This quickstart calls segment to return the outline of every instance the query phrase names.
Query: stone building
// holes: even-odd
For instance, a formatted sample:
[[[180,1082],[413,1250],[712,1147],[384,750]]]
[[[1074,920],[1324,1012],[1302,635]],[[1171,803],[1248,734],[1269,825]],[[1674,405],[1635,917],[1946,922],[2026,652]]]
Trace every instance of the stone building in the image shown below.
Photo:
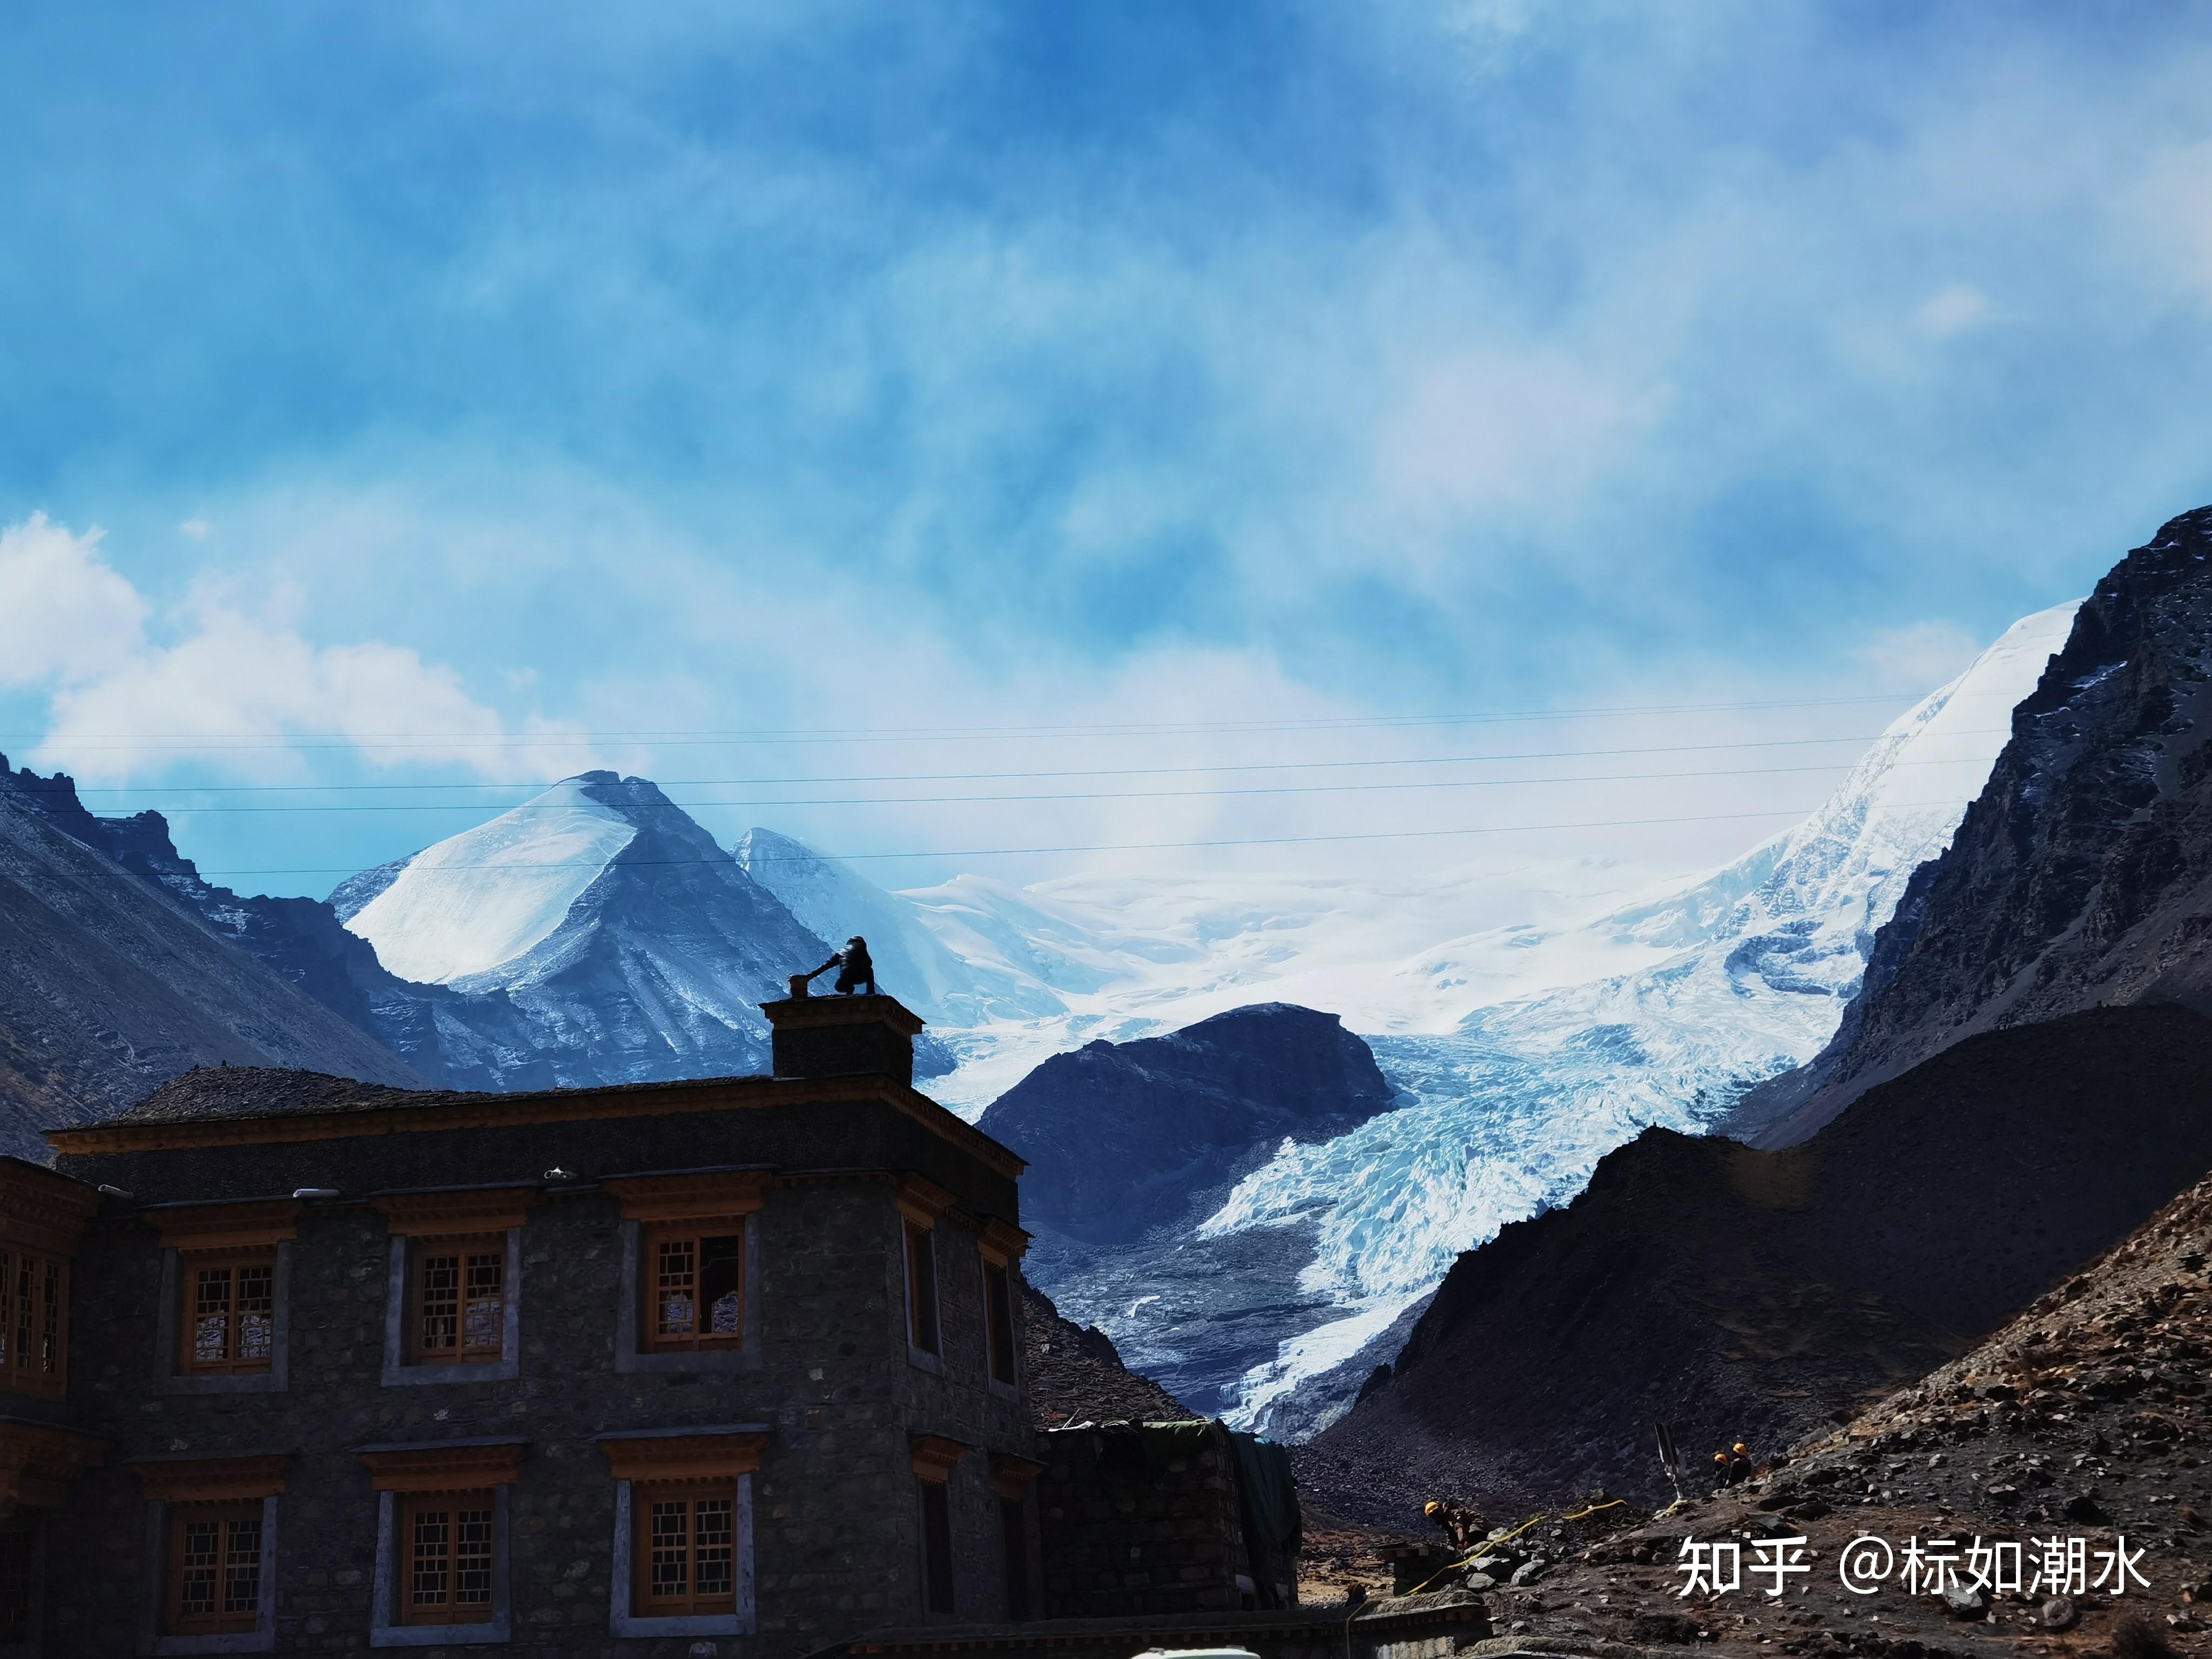
[[[1004,1624],[1042,1611],[1035,1443],[1020,1377],[1018,1158],[912,1088],[913,1015],[888,996],[773,1003],[775,1076],[501,1096],[415,1093],[289,1073],[198,1071],[105,1124],[53,1133],[57,1169],[0,1165],[0,1655],[356,1653],[392,1646],[532,1656],[799,1654],[872,1627]]]

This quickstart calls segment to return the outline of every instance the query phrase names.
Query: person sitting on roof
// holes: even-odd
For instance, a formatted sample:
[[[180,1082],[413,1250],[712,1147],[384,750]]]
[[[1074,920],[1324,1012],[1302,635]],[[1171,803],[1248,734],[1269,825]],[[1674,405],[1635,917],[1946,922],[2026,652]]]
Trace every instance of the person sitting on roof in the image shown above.
[[[865,983],[868,995],[878,994],[872,964],[865,939],[854,936],[847,941],[847,945],[820,967],[804,977],[810,981],[835,967],[840,969],[835,986],[836,993],[851,994]]]

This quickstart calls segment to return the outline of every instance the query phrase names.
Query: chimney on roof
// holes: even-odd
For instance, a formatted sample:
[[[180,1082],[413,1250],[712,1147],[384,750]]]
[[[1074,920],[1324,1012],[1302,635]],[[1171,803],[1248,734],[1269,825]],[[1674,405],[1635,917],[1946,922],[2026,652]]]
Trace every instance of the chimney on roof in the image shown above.
[[[821,996],[796,994],[788,998],[760,1005],[772,1028],[773,1075],[782,1079],[865,1074],[884,1075],[911,1086],[914,1069],[913,1040],[926,1023],[891,996],[878,994],[835,994]],[[799,981],[793,980],[793,993],[800,992]]]

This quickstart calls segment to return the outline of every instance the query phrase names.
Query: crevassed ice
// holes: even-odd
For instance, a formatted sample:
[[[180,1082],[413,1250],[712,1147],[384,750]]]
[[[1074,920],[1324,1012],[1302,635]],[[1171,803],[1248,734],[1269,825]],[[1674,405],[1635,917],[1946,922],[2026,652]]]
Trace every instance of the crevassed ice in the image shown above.
[[[2075,607],[2068,604],[2021,620],[1958,678],[1893,723],[1827,803],[1805,823],[1675,896],[1624,908],[1589,925],[1597,934],[1687,945],[1635,972],[1475,1010],[1449,1036],[1370,1038],[1379,1061],[1408,1103],[1326,1144],[1285,1146],[1237,1186],[1199,1231],[1208,1237],[1255,1228],[1314,1224],[1317,1249],[1303,1285],[1337,1304],[1344,1316],[1287,1340],[1239,1381],[1231,1425],[1262,1427],[1270,1404],[1346,1359],[1440,1280],[1456,1254],[1581,1191],[1600,1158],[1654,1124],[1697,1133],[1728,1106],[1742,1086],[1809,1060],[1829,1038],[1860,981],[1874,931],[1891,915],[1914,868],[1944,848],[2004,742],[2010,715],[2065,638]]]
[[[349,930],[372,944],[386,969],[418,982],[441,983],[496,967],[524,954],[558,928],[575,902],[637,833],[617,811],[591,798],[581,781],[571,778],[500,817],[425,849],[386,889],[345,924]]]

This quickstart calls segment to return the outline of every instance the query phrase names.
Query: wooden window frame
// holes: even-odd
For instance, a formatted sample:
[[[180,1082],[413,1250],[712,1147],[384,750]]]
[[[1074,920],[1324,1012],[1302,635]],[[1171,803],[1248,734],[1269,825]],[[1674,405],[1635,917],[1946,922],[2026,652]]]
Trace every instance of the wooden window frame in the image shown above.
[[[949,1486],[919,1475],[915,1480],[923,1614],[927,1619],[950,1619],[957,1616],[958,1601],[957,1558],[953,1544]]]
[[[413,1367],[497,1364],[504,1358],[508,1294],[508,1241],[504,1231],[497,1232],[416,1237],[409,1241],[406,1273],[405,1363]],[[432,1347],[428,1341],[433,1289],[439,1290],[441,1303],[450,1290],[453,1347]],[[490,1322],[491,1340],[470,1343],[471,1313],[486,1300],[496,1310]],[[436,1264],[452,1262],[453,1285],[434,1287],[428,1281]],[[483,1273],[488,1263],[497,1281],[489,1297],[483,1296]]]
[[[186,1376],[232,1376],[269,1372],[274,1366],[277,1334],[277,1254],[274,1246],[264,1249],[179,1251],[177,1277],[183,1304],[179,1313],[178,1374]],[[227,1322],[222,1354],[211,1359],[200,1357],[199,1327],[203,1315],[202,1278],[218,1273],[227,1275],[228,1290],[222,1310]],[[245,1317],[241,1281],[248,1272],[266,1274],[267,1351],[257,1358],[243,1354]]]
[[[372,1608],[370,1646],[462,1645],[511,1639],[509,1492],[518,1480],[526,1446],[521,1441],[469,1439],[367,1447],[359,1453],[378,1498],[375,1595]],[[484,1600],[461,1602],[453,1579],[460,1569],[462,1538],[457,1522],[449,1520],[442,1548],[448,1598],[440,1606],[424,1607],[416,1603],[416,1522],[425,1512],[442,1510],[450,1516],[463,1511],[482,1512],[487,1527],[481,1560],[486,1577]]]
[[[399,1497],[394,1581],[398,1623],[410,1626],[447,1626],[490,1623],[495,1616],[499,1515],[498,1492],[486,1486],[471,1490],[410,1492]],[[439,1605],[426,1607],[420,1602],[424,1554],[420,1529],[426,1516],[438,1514],[445,1525],[437,1565],[446,1598]],[[465,1518],[481,1516],[483,1531],[481,1540],[482,1598],[464,1603],[460,1599]]]
[[[392,1251],[385,1366],[381,1380],[385,1386],[512,1377],[519,1375],[522,1261],[519,1239],[538,1189],[517,1185],[505,1188],[454,1189],[379,1195],[373,1200],[386,1217]],[[433,1347],[425,1342],[427,1279],[432,1262],[454,1260],[453,1294],[453,1348]],[[479,1266],[486,1257],[498,1263],[496,1340],[468,1346],[471,1260]]]
[[[258,1629],[267,1593],[264,1504],[255,1499],[173,1503],[167,1511],[167,1574],[166,1581],[164,1632],[171,1636],[198,1637],[246,1634]],[[210,1609],[202,1614],[186,1612],[188,1551],[198,1528],[213,1527],[216,1547]],[[253,1599],[243,1612],[231,1607],[231,1593],[243,1559],[237,1553],[238,1531],[250,1528]]]
[[[910,1352],[942,1363],[943,1351],[941,1288],[936,1258],[934,1228],[919,1225],[909,1218],[903,1222],[902,1236],[906,1291],[905,1304],[906,1338]]]
[[[640,1352],[689,1353],[743,1349],[748,1320],[746,1225],[742,1218],[726,1220],[647,1223],[640,1227],[641,1328],[639,1338]],[[705,1295],[700,1289],[708,1242],[728,1239],[735,1245],[734,1292],[738,1300],[738,1326],[734,1333],[699,1332]],[[670,1246],[690,1245],[695,1331],[690,1334],[669,1333],[661,1328],[664,1253]]]
[[[915,1480],[916,1522],[922,1610],[926,1620],[956,1616],[957,1609],[957,1557],[954,1544],[950,1492],[951,1478],[959,1462],[974,1449],[964,1443],[938,1435],[915,1435],[909,1437],[911,1464]]]
[[[1009,1396],[1018,1393],[1021,1378],[1019,1316],[1017,1290],[1018,1263],[1027,1249],[1030,1237],[1020,1229],[995,1217],[986,1218],[977,1242],[984,1267],[983,1284],[986,1376],[995,1391]]]
[[[1018,1385],[1019,1369],[1017,1330],[1014,1322],[1012,1269],[986,1259],[984,1265],[984,1299],[987,1375],[993,1382],[1009,1388]]]
[[[274,1641],[276,1532],[289,1455],[272,1455],[219,1458],[161,1456],[132,1462],[152,1507],[147,1581],[161,1591],[146,1613],[152,1653],[170,1654],[269,1650]],[[216,1564],[220,1585],[236,1564],[230,1558],[231,1522],[254,1522],[258,1547],[256,1606],[253,1618],[218,1607],[205,1614],[187,1614],[183,1605],[182,1556],[190,1526],[213,1519],[222,1522],[222,1555]]]
[[[752,1369],[761,1363],[759,1326],[760,1217],[770,1171],[758,1169],[726,1169],[661,1176],[613,1177],[602,1183],[622,1207],[624,1273],[616,1350],[617,1371]],[[734,1334],[664,1333],[659,1328],[660,1252],[662,1245],[693,1240],[695,1285],[704,1241],[714,1237],[736,1239],[736,1291],[738,1301],[738,1329]]]
[[[289,1338],[287,1252],[296,1237],[301,1202],[282,1200],[156,1206],[146,1213],[161,1235],[164,1304],[158,1322],[162,1348],[155,1381],[156,1391],[282,1389],[284,1385]],[[201,1360],[196,1349],[200,1273],[224,1271],[232,1274],[224,1356],[221,1359]],[[267,1270],[268,1353],[258,1358],[240,1356],[238,1284],[241,1269]]]
[[[752,1492],[769,1432],[764,1425],[736,1425],[718,1428],[671,1431],[652,1431],[602,1437],[598,1442],[617,1484],[614,1580],[610,1615],[610,1631],[617,1638],[752,1634],[757,1626],[752,1586]],[[730,1501],[731,1600],[724,1605],[719,1595],[709,1610],[680,1611],[674,1598],[651,1595],[653,1504],[678,1500]],[[696,1549],[696,1510],[687,1512],[687,1547]],[[687,1579],[686,1602],[696,1608],[696,1572]]]
[[[101,1201],[94,1188],[32,1164],[8,1158],[0,1162],[0,1259],[6,1266],[0,1276],[0,1391],[51,1398],[67,1395],[70,1335],[70,1304],[73,1262],[84,1227]]]
[[[735,1618],[738,1607],[738,1526],[740,1497],[735,1480],[719,1482],[640,1483],[632,1487],[632,1607],[637,1617],[647,1619],[691,1619]],[[663,1550],[662,1510],[680,1506],[682,1510],[682,1554],[687,1589],[681,1595],[657,1595],[653,1589]],[[702,1594],[698,1588],[701,1551],[711,1547],[726,1558],[727,1593]],[[702,1505],[711,1505],[726,1522],[713,1546],[702,1541]]]
[[[71,1262],[66,1258],[20,1245],[0,1244],[0,1389],[56,1398],[67,1393],[70,1327],[69,1314]]]

